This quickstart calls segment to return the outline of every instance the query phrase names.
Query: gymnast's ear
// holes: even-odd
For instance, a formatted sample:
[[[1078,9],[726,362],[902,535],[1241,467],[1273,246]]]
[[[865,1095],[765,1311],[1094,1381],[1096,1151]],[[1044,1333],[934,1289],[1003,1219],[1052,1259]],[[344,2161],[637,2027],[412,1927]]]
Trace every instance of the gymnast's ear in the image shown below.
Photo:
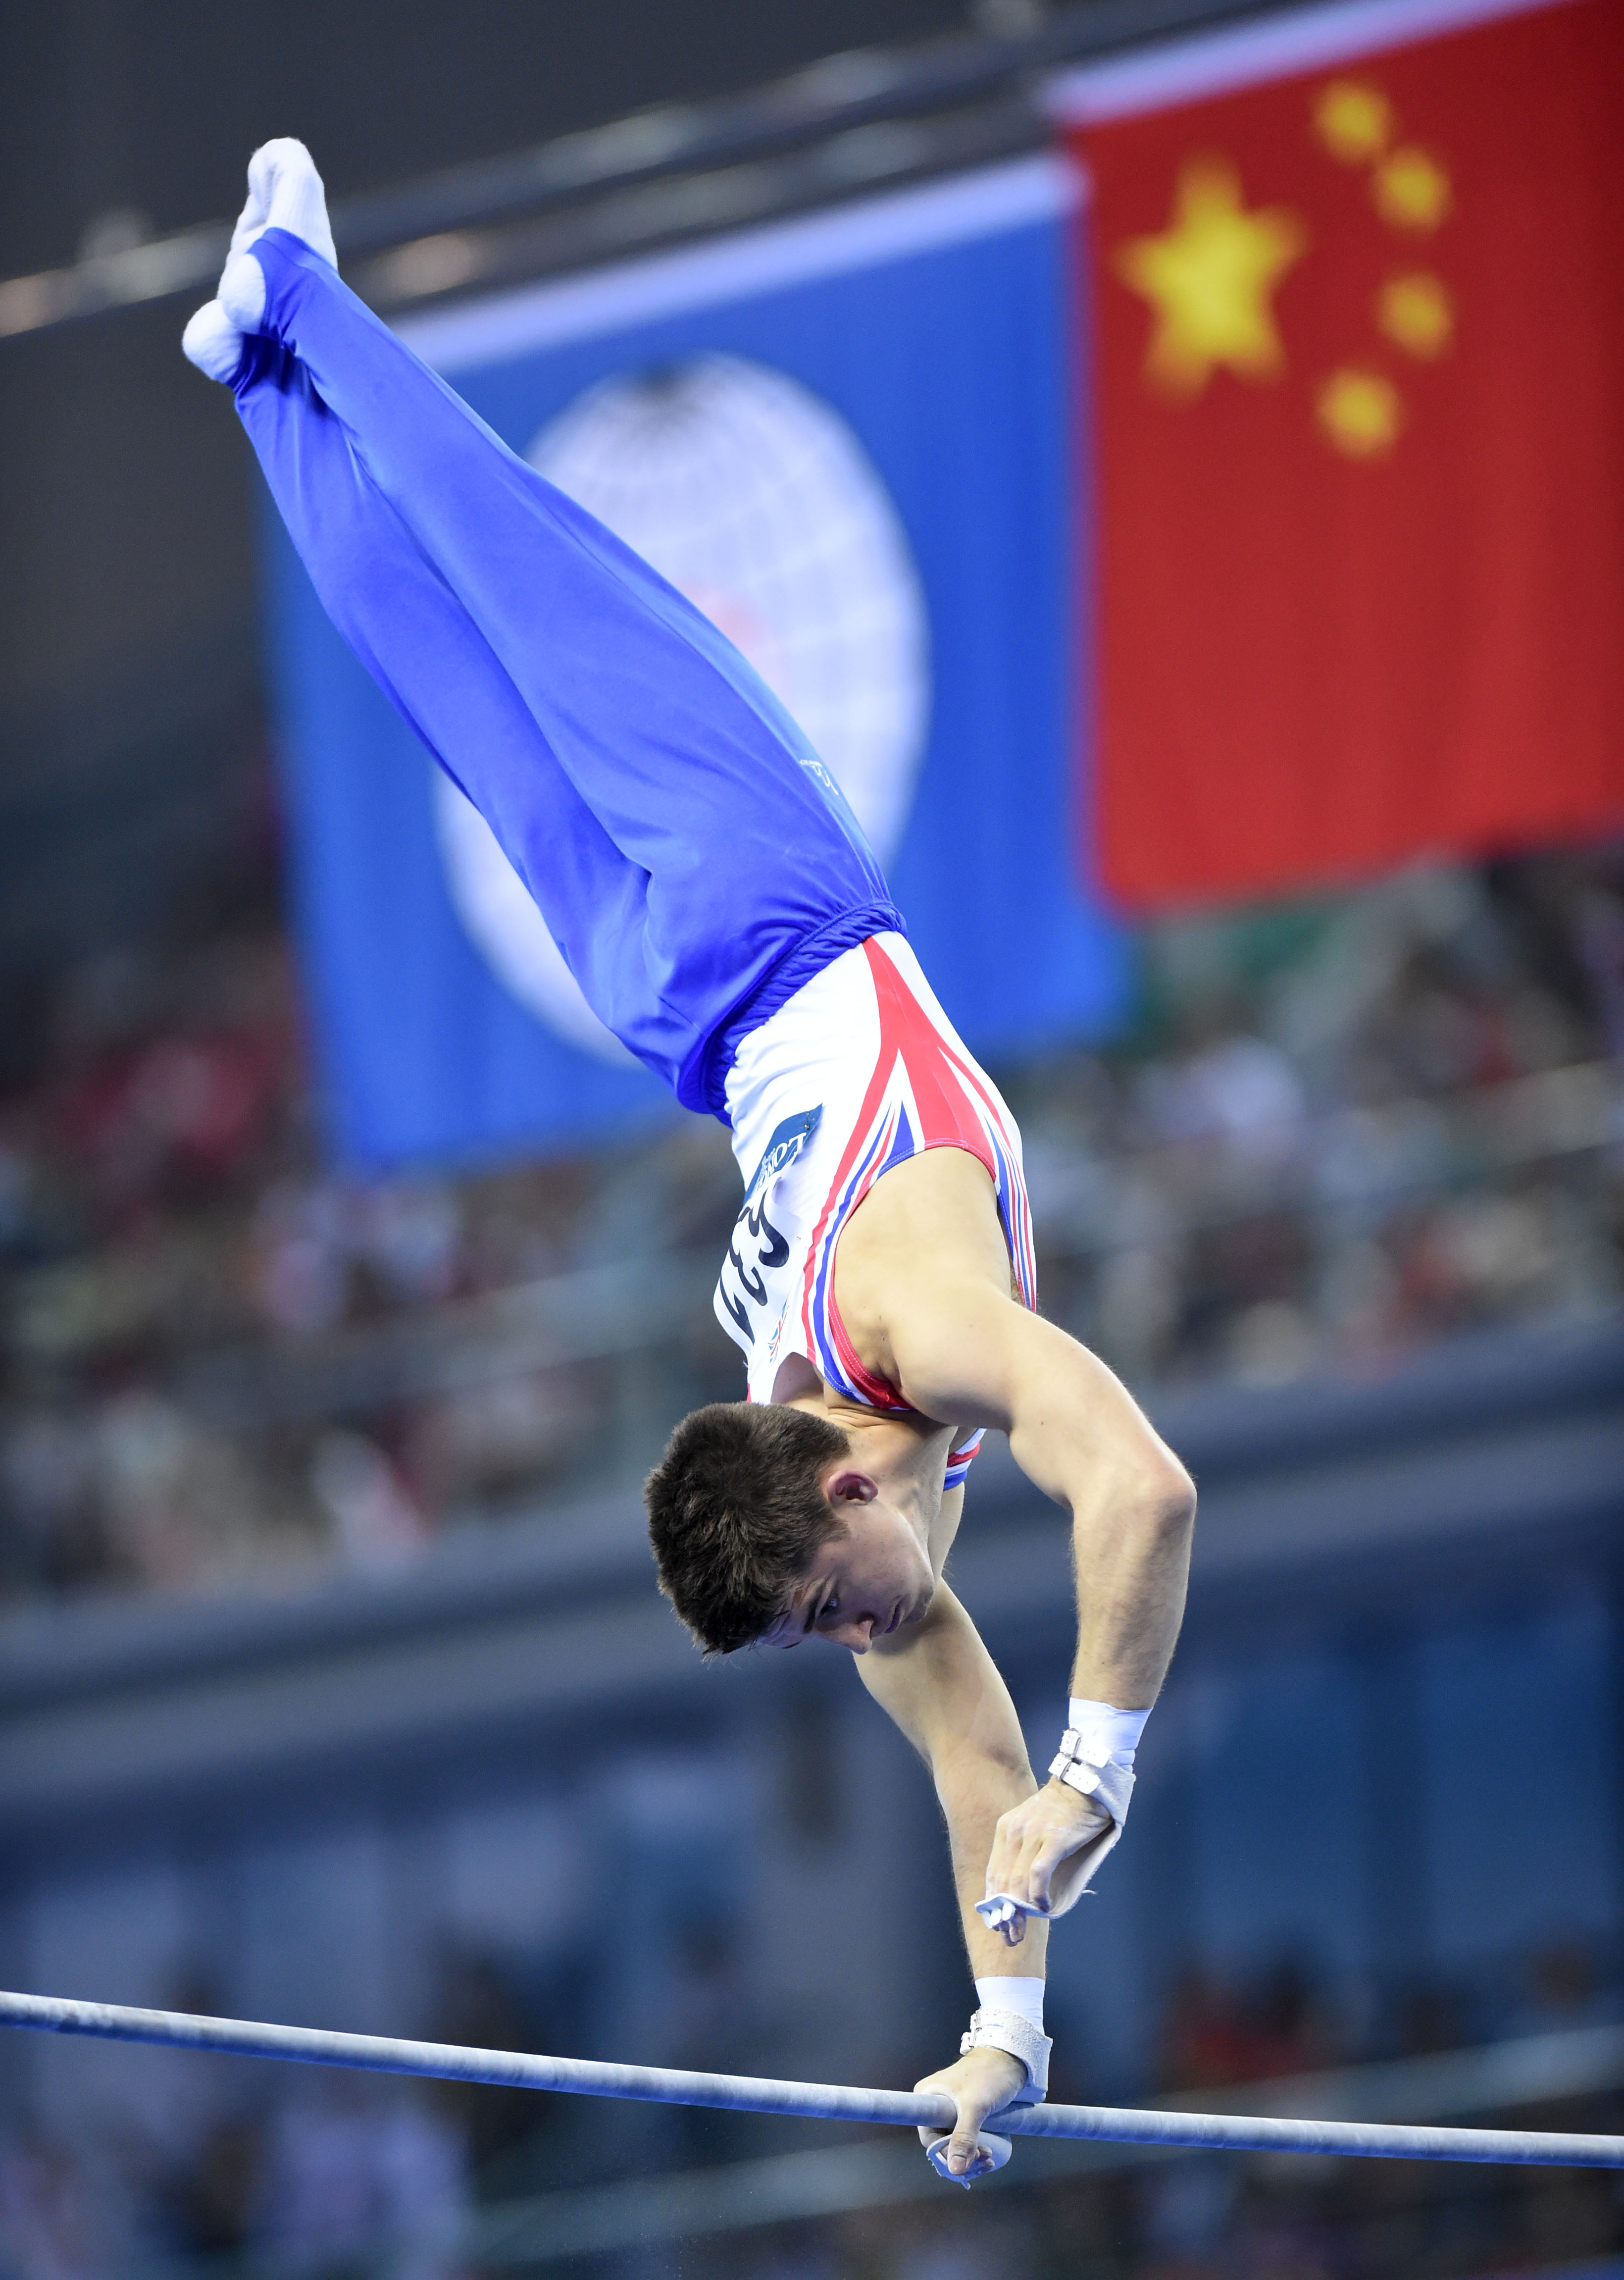
[[[837,1466],[824,1482],[825,1493],[830,1503],[837,1506],[868,1504],[875,1500],[879,1493],[877,1485],[872,1477],[847,1463]]]

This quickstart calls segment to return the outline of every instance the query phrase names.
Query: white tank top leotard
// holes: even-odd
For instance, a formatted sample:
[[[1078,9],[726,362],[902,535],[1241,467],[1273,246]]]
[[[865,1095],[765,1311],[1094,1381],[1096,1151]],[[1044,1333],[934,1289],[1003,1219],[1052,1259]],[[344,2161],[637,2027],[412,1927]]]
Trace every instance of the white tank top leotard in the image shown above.
[[[1035,1306],[1035,1252],[1018,1129],[1002,1098],[950,1025],[904,936],[883,933],[842,954],[742,1044],[727,1083],[727,1106],[746,1195],[714,1294],[716,1316],[746,1358],[748,1399],[769,1403],[785,1358],[804,1356],[829,1388],[875,1409],[908,1410],[897,1390],[865,1367],[851,1345],[834,1298],[834,1260],[842,1229],[878,1178],[913,1155],[932,1147],[959,1146],[983,1162],[993,1180],[1017,1290],[1026,1306]],[[944,1488],[960,1486],[982,1436],[976,1430],[957,1441],[949,1453]]]

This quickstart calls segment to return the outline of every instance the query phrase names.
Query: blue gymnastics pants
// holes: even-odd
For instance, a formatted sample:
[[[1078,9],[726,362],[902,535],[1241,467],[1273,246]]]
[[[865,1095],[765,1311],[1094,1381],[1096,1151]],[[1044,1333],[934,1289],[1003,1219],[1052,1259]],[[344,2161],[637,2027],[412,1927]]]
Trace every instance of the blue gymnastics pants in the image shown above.
[[[237,407],[288,528],[329,615],[429,751],[486,818],[599,1018],[691,1108],[725,1114],[725,1080],[738,1043],[836,956],[876,931],[904,928],[877,862],[827,768],[753,669],[697,609],[600,524],[524,464],[295,236],[273,228],[251,247],[266,277],[265,329],[249,339],[233,384]]]

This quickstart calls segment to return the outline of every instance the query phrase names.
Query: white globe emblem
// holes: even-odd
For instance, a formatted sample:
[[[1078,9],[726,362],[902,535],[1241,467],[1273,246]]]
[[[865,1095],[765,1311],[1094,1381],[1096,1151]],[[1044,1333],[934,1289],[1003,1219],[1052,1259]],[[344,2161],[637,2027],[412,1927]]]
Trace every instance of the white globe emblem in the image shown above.
[[[616,375],[587,391],[534,437],[526,455],[532,465],[624,540],[698,606],[735,643],[790,712],[841,787],[882,863],[897,844],[907,816],[929,720],[928,626],[920,584],[901,524],[880,477],[845,422],[827,404],[781,373],[732,357],[708,355],[651,374]],[[533,902],[481,815],[437,767],[435,813],[452,900],[467,931],[509,991],[566,1041],[612,1060],[631,1059],[589,1008]]]

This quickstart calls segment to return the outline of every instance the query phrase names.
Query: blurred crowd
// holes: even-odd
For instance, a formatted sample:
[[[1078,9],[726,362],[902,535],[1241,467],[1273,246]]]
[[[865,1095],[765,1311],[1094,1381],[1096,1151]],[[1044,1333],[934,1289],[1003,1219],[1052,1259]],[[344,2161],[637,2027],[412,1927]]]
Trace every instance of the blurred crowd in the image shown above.
[[[205,2274],[264,2280],[470,2280],[519,2268],[635,2280],[722,2268],[740,2280],[1361,2280],[1403,2272],[1443,2279],[1565,2266],[1624,2252],[1624,2196],[1610,2173],[1216,2154],[1096,2166],[1023,2145],[1008,2176],[966,2202],[921,2172],[918,2191],[853,2192],[844,2215],[774,2221],[771,2208],[697,2239],[652,2213],[646,2245],[560,2257],[557,2217],[614,2208],[617,2179],[684,2173],[692,2213],[737,2164],[795,2149],[791,2125],[458,2085],[408,2084],[345,2076],[275,2079],[284,2069],[190,2057],[141,2116],[51,2127],[16,2119],[0,2137],[0,2275],[6,2280],[201,2280]],[[1391,1991],[1354,2030],[1344,2003],[1298,1961],[1284,1960],[1234,1985],[1191,1970],[1172,1990],[1161,2030],[1158,2085],[1174,2099],[1382,2058],[1421,2057],[1507,2032],[1556,2034],[1617,2019],[1620,1991],[1583,1942],[1566,1938],[1497,1963],[1478,1991],[1423,1981]],[[580,2003],[557,2007],[546,1975],[466,1955],[447,1965],[437,2030],[497,2045],[569,2044]],[[649,2023],[663,2059],[759,2065],[766,2055],[732,2010],[725,2054],[711,2032],[728,1959],[706,1945],[674,1972],[663,2013]],[[1498,2117],[1533,2128],[1620,2129],[1624,2084]],[[1086,2028],[1061,2037],[1071,2068],[1057,2095],[1086,2095]]]
[[[689,1118],[639,1143],[496,1171],[360,1179],[326,1167],[287,939],[270,917],[89,960],[53,984],[5,1058],[0,1126],[0,1593],[14,1598],[109,1586],[182,1592],[269,1583],[321,1562],[381,1568],[412,1560],[435,1531],[641,1465],[681,1408],[739,1390],[734,1355],[710,1318],[708,1290],[736,1205],[736,1178],[720,1128]],[[1316,1371],[1386,1369],[1419,1343],[1479,1325],[1597,1312],[1618,1304],[1624,1224],[1624,850],[1612,847],[1415,872],[1343,897],[1164,923],[1144,929],[1138,1009],[1120,1040],[997,1070],[1025,1130],[1044,1306],[1137,1383],[1212,1376],[1268,1384]]]
[[[220,2265],[298,2280],[368,2272],[381,2280],[454,2280],[471,2269],[458,2253],[469,2211],[466,2148],[454,2122],[427,2100],[401,2092],[375,2094],[362,2078],[335,2077],[258,2112],[226,2099],[181,2148],[161,2142],[67,2144],[42,2130],[14,2129],[0,2151],[0,2270],[7,2280],[125,2280],[133,2271],[201,2272]]]
[[[1135,1381],[1208,1375],[1275,1383],[1317,1369],[1382,1370],[1420,1342],[1481,1325],[1596,1311],[1618,1303],[1624,1209],[1624,857],[1612,853],[1412,872],[1340,900],[1167,924],[1147,933],[1145,999],[1137,1036],[1125,1051],[1073,1056],[1016,1075],[1046,1306]]]

